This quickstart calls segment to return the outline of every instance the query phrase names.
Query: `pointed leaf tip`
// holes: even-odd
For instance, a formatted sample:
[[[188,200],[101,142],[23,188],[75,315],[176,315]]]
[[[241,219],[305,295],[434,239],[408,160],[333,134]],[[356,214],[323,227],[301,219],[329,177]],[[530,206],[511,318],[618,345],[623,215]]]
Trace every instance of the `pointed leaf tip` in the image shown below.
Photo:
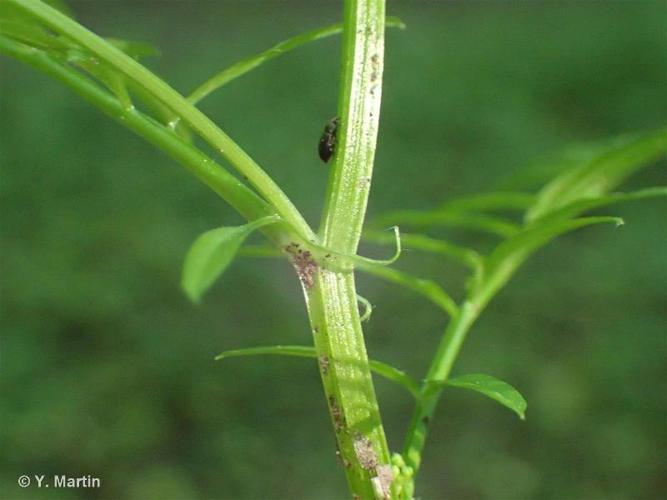
[[[486,260],[484,270],[484,279],[475,283],[475,293],[479,294],[480,300],[484,303],[488,302],[495,293],[506,284],[521,264],[537,250],[545,245],[558,236],[580,228],[592,225],[612,223],[616,226],[623,224],[623,220],[617,217],[604,216],[582,217],[574,219],[563,219],[556,217],[552,219],[545,219],[538,223],[533,223],[513,237],[508,239],[496,247]]]
[[[521,420],[525,420],[525,414],[527,407],[527,403],[523,396],[511,385],[490,375],[482,374],[467,374],[447,380],[444,385],[472,390],[480,393],[494,400],[513,411],[518,415]]]

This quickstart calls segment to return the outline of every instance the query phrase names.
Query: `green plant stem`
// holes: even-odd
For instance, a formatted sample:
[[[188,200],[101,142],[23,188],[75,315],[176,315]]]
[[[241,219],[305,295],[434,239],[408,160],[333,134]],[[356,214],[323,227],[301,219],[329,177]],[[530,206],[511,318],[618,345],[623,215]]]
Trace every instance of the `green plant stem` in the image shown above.
[[[273,205],[280,216],[299,231],[305,239],[312,240],[317,238],[294,205],[279,187],[257,163],[213,122],[175,90],[135,60],[102,38],[96,35],[62,13],[38,0],[5,0],[17,8],[36,19],[52,30],[65,35],[120,72],[133,83],[149,93],[167,107],[222,155],[243,175],[247,177],[249,181],[267,201]]]
[[[480,263],[481,267],[476,275],[474,285],[468,293],[456,315],[451,318],[442,337],[420,390],[420,397],[413,413],[402,453],[406,464],[411,467],[415,477],[421,464],[421,457],[428,431],[428,425],[432,419],[443,390],[443,384],[433,384],[433,382],[443,382],[447,381],[465,340],[472,326],[487,305],[509,280],[520,264],[506,257],[490,274],[485,271],[487,261]]]
[[[323,215],[323,222],[320,232],[325,245],[343,253],[354,254],[357,250],[365,215],[372,175],[379,121],[384,50],[384,0],[346,0],[345,29],[343,36],[343,71],[344,79],[339,98],[339,135],[334,164],[327,192],[327,202]]]
[[[391,498],[391,484],[381,484],[379,477],[381,469],[389,467],[390,455],[377,403],[359,315],[353,272],[338,272],[318,267],[310,280],[302,280],[324,389],[341,458],[352,495],[357,499]],[[341,119],[334,163],[328,189],[321,231],[323,245],[342,254],[356,254],[369,192],[378,127],[384,47],[384,0],[346,0],[344,14],[342,77],[338,113]]]
[[[468,333],[474,323],[486,306],[507,283],[523,262],[536,250],[557,235],[590,225],[604,223],[622,224],[622,220],[615,217],[585,217],[572,220],[560,217],[556,213],[551,216],[556,219],[547,225],[527,226],[513,238],[502,243],[484,261],[480,272],[476,277],[457,315],[453,317],[447,327],[435,354],[420,390],[421,397],[415,409],[407,435],[403,451],[405,462],[412,468],[414,473],[418,471],[428,429],[428,424],[432,418],[444,384],[433,384],[433,382],[446,382]],[[608,199],[601,203],[637,199],[650,196],[659,196],[665,194],[661,189],[640,192],[629,195],[618,195],[612,200]],[[563,215],[568,216],[570,211],[565,207]]]
[[[427,381],[446,381],[450,373],[466,337],[471,327],[481,312],[482,306],[473,299],[463,303],[457,315],[451,319],[439,344],[425,379]],[[403,451],[403,456],[407,465],[411,467],[416,475],[421,463],[421,456],[428,431],[428,425],[432,418],[443,389],[431,383],[423,383],[420,390],[421,396],[414,410]]]
[[[0,36],[0,52],[5,53],[56,79],[119,123],[136,133],[180,163],[249,220],[253,220],[276,213],[273,209],[254,192],[210,158],[166,128],[135,109],[124,106],[120,101],[83,75],[40,51],[5,39]],[[276,243],[281,245],[290,238],[285,229],[277,226],[267,226],[264,232]]]

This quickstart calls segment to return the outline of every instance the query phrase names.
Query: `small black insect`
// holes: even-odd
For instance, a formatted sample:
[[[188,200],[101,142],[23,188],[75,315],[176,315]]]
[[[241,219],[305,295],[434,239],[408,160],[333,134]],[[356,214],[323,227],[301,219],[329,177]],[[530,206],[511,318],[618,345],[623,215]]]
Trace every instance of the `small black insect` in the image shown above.
[[[334,154],[337,140],[337,131],[340,121],[339,117],[335,117],[327,123],[320,139],[318,148],[319,156],[323,162],[327,163],[333,154]]]

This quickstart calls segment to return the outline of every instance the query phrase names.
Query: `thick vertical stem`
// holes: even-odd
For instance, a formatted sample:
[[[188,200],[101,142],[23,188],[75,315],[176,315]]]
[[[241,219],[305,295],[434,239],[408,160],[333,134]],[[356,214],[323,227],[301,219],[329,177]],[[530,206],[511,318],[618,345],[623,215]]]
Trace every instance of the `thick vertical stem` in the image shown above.
[[[356,498],[370,499],[379,498],[389,498],[389,481],[381,482],[379,478],[388,471],[390,457],[373,385],[359,316],[353,275],[319,269],[311,290],[307,290],[309,312],[315,345],[318,354],[319,368],[335,434],[340,462],[344,467],[351,493]],[[377,488],[386,489],[387,494],[378,493]]]
[[[322,238],[326,246],[343,253],[356,253],[364,220],[371,181],[378,129],[381,99],[384,52],[384,0],[347,0],[344,25],[343,66],[343,79],[339,101],[339,114],[340,120],[337,152],[329,185],[326,208],[323,214]]]
[[[289,232],[279,232],[274,238],[291,256],[304,288],[325,392],[340,453],[352,495],[361,499],[387,499],[393,497],[389,449],[385,437],[374,389],[360,321],[353,273],[328,269],[325,262],[315,262],[310,252],[300,247],[299,241],[284,244]],[[345,0],[345,11],[342,80],[338,115],[341,119],[337,150],[327,196],[320,242],[340,255],[356,253],[364,220],[369,191],[378,130],[384,45],[384,0]],[[54,30],[77,42],[103,61],[124,74],[127,79],[157,98],[226,157],[253,184],[268,203],[221,173],[205,168],[209,161],[179,142],[171,141],[165,131],[148,126],[138,113],[118,115],[118,119],[130,123],[132,128],[156,144],[168,145],[167,150],[218,191],[227,195],[240,211],[250,214],[277,211],[304,239],[315,240],[316,236],[277,185],[228,137],[184,98],[138,63],[70,19],[37,0],[11,0],[12,4]],[[118,110],[111,102],[59,71],[58,75],[115,117]]]
[[[318,353],[320,371],[339,450],[353,498],[391,498],[391,477],[390,456],[375,394],[358,311],[354,274],[326,268],[326,262],[314,266],[295,256],[295,262],[305,289],[315,346]],[[322,243],[338,253],[351,254],[356,252],[362,230],[370,186],[378,130],[384,45],[384,0],[346,0],[345,5],[342,79],[339,106],[340,123],[334,163],[329,185],[321,232]]]

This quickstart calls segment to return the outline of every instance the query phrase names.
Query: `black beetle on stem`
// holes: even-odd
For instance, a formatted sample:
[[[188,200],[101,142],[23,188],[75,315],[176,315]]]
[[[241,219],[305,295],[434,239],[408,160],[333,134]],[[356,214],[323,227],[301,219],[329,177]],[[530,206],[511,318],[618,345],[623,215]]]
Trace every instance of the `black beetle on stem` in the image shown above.
[[[339,126],[340,120],[338,117],[334,117],[326,125],[319,142],[318,151],[320,159],[326,164],[334,153],[337,140],[337,130]]]

